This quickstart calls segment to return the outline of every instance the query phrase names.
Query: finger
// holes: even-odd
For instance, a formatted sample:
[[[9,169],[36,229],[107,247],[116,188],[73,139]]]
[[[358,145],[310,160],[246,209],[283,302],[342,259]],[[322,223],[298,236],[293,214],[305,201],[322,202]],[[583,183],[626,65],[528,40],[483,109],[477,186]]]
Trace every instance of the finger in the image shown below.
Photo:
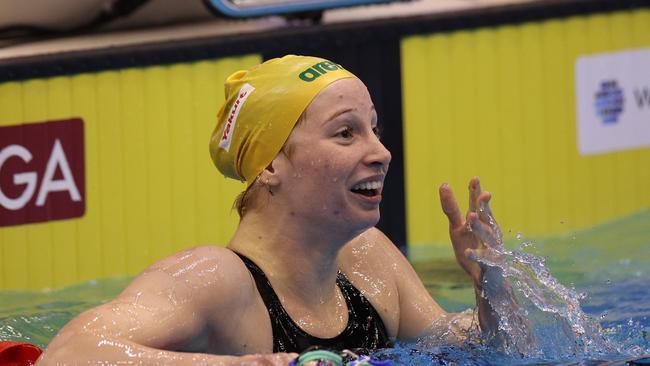
[[[494,233],[489,225],[481,221],[476,213],[471,213],[468,217],[469,224],[471,228],[473,233],[484,243],[489,247],[494,248],[499,247],[499,243]]]
[[[447,183],[443,183],[439,189],[440,198],[442,209],[449,221],[451,228],[455,228],[463,224],[463,219],[462,214],[459,208],[452,189]]]
[[[488,224],[492,230],[493,233],[499,243],[502,243],[502,233],[498,224],[496,221],[489,205],[491,198],[491,194],[488,192],[483,192],[479,200],[480,202],[480,210],[479,208],[481,222],[482,221]]]
[[[479,178],[475,176],[470,181],[468,186],[469,196],[469,211],[477,212],[478,206],[478,199],[480,195],[481,191]]]
[[[477,212],[481,221],[488,223],[489,219],[492,215],[491,209],[489,205],[489,201],[491,200],[491,194],[487,191],[481,193],[478,199],[479,208]]]

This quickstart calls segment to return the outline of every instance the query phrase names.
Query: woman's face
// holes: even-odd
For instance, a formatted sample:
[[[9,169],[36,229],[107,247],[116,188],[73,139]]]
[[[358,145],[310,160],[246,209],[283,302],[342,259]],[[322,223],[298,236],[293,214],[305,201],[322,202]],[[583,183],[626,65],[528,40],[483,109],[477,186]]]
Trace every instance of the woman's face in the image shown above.
[[[326,225],[358,231],[375,225],[379,219],[379,206],[384,179],[392,156],[379,140],[377,128],[377,115],[369,94],[364,84],[356,78],[346,78],[334,82],[320,92],[304,112],[303,119],[294,129],[287,142],[288,157],[282,163],[280,188],[290,200],[291,213]]]

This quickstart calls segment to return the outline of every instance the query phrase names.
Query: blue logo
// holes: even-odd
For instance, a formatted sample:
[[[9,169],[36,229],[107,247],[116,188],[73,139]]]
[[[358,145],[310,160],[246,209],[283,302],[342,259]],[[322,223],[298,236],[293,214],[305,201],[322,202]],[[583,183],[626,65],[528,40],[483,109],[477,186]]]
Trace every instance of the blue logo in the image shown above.
[[[607,80],[602,82],[601,83],[600,88],[595,95],[595,104],[596,112],[603,122],[605,124],[616,124],[620,115],[623,112],[624,100],[623,90],[618,85],[616,80]]]

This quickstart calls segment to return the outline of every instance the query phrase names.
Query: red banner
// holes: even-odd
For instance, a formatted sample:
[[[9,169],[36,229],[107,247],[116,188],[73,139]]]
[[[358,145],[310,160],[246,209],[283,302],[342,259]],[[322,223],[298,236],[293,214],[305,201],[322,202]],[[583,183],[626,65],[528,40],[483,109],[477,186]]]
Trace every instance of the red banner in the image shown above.
[[[0,127],[0,226],[7,226],[66,219],[83,216],[85,209],[85,174],[83,121],[79,118]]]

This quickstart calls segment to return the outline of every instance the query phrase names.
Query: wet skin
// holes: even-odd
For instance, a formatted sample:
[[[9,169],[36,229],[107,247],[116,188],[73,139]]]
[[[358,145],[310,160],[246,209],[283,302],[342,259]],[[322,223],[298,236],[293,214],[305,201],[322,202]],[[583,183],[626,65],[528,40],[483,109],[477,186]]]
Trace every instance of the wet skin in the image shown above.
[[[69,323],[50,344],[41,360],[42,364],[134,361],[143,364],[286,365],[294,354],[272,354],[273,342],[269,315],[246,267],[233,251],[244,254],[258,264],[267,276],[289,315],[302,329],[316,337],[329,338],[341,332],[347,324],[347,307],[335,281],[339,269],[368,299],[379,313],[390,336],[399,339],[430,337],[449,343],[461,343],[475,318],[471,314],[448,314],[431,298],[409,263],[386,236],[373,227],[379,219],[380,185],[390,164],[390,155],[376,135],[377,114],[365,86],[358,79],[341,79],[322,90],[305,111],[304,119],[293,131],[287,142],[288,153],[282,151],[254,183],[261,186],[258,202],[242,219],[227,248],[209,246],[192,248],[164,259],[148,268],[114,300],[82,314]],[[478,215],[480,207],[488,207],[489,193],[481,194],[476,177],[470,183],[470,212],[463,218],[450,188],[444,184],[440,190],[442,206],[449,219],[451,236],[458,261],[473,279],[479,294],[481,269],[470,257],[480,255],[494,235],[486,214]],[[490,332],[494,324],[489,307],[477,296],[482,327]],[[360,183],[375,182],[375,187],[360,193]]]

